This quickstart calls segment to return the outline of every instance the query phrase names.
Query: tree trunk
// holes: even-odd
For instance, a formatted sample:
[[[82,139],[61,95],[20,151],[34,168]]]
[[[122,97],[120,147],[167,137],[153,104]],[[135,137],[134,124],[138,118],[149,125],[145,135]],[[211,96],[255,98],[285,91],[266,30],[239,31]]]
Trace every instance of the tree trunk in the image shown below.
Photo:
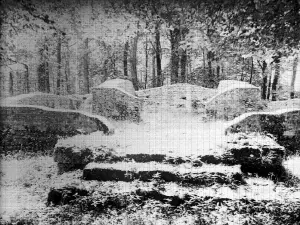
[[[157,84],[156,79],[156,60],[155,51],[153,52],[152,61],[152,87],[156,87]]]
[[[145,89],[147,88],[148,74],[148,40],[146,35],[146,39],[145,54],[145,64],[146,62],[145,69],[145,83],[144,87]]]
[[[216,73],[216,77],[217,77],[219,83],[220,77],[220,72],[221,68],[220,70],[220,65],[217,65]]]
[[[61,37],[59,34],[57,44],[57,50],[56,48],[57,52],[57,87],[56,91],[57,95],[60,95],[61,93],[61,75],[62,77],[61,68]]]
[[[187,81],[186,76],[186,72],[187,58],[187,54],[186,50],[183,50],[181,57],[181,81],[182,83],[186,83]]]
[[[115,77],[119,75],[117,74],[116,61],[116,57],[114,52],[113,55],[111,57],[111,67],[113,71],[113,74]]]
[[[108,67],[109,59],[106,59],[104,62],[104,67],[103,68],[104,74],[102,78],[101,79],[101,83],[105,82],[109,76],[108,71]]]
[[[45,38],[44,43],[44,45],[42,49],[40,49],[40,65],[39,65],[37,70],[38,82],[38,90],[42,92],[49,93],[50,93],[50,81],[49,70],[48,55],[48,47],[46,43],[47,40]]]
[[[212,51],[208,51],[207,56],[208,71],[209,85],[211,87],[213,87],[215,84],[214,77],[215,79],[212,67],[212,62],[214,57],[214,53]]]
[[[243,81],[244,79],[244,65],[245,59],[243,58],[242,68],[242,72],[240,81]]]
[[[66,89],[67,94],[70,94],[71,92],[70,76],[71,75],[70,64],[70,55],[68,55],[68,59],[66,59],[65,71],[65,75]]]
[[[49,64],[47,60],[48,60],[47,58],[43,57],[44,63],[45,77],[44,75],[45,79],[45,91],[46,93],[50,93],[50,77]],[[48,55],[48,45],[45,43],[44,47],[45,55],[49,56]]]
[[[264,61],[263,61],[261,66],[262,72],[262,76],[263,80],[262,85],[261,98],[264,100],[268,99],[267,98],[268,81],[268,77],[266,73],[267,63]]]
[[[131,63],[131,74],[133,85],[136,91],[137,90],[139,89],[138,85],[137,68],[137,49],[138,45],[139,33],[137,33],[135,37],[133,39],[132,46]]]
[[[13,74],[12,70],[9,74],[9,85],[8,83],[9,89],[9,95],[12,96],[14,95],[14,87],[13,89],[14,85]]]
[[[298,55],[296,55],[295,59],[294,57],[293,66],[293,71],[291,83],[291,89],[290,98],[293,99],[294,99],[295,95],[295,85],[296,77],[298,62]]]
[[[124,59],[123,57],[124,72],[124,76],[127,77],[128,77],[128,55],[129,45],[128,41],[126,41],[124,49],[124,55],[123,53],[124,57],[123,55]]]
[[[173,84],[179,82],[179,73],[178,75],[179,67],[179,54],[178,49],[179,51],[180,34],[180,30],[177,28],[175,28],[172,32],[172,30],[170,31],[171,43],[171,57],[170,66],[171,84]]]
[[[252,84],[253,75],[253,71],[254,67],[253,57],[251,57],[251,67],[250,78],[249,83]]]
[[[267,96],[267,100],[270,100],[271,91],[272,83],[272,75],[270,72],[268,75],[268,83]]]
[[[83,59],[83,82],[82,93],[84,94],[88,94],[90,92],[89,83],[89,52],[89,46],[88,44],[89,40],[87,37],[84,42],[85,50],[84,48],[85,53]]]
[[[25,80],[24,89],[24,93],[29,93],[29,68],[27,64],[23,64],[25,67]]]
[[[273,81],[272,86],[272,101],[276,101],[278,96],[277,89],[277,87],[280,75],[280,56],[279,56],[275,59],[274,63],[275,61],[275,72]]]
[[[205,55],[205,51],[203,48],[203,68],[204,74],[203,74],[205,77],[206,73],[205,75],[206,71],[205,73],[206,69]]]
[[[49,93],[50,91],[49,71],[48,66],[48,62],[44,61],[45,62],[41,62],[43,63],[39,65],[38,70],[38,90],[41,92]]]
[[[39,65],[37,69],[38,83],[38,90],[41,92],[45,92],[45,86],[44,82],[45,78],[45,64],[43,61],[42,64]]]
[[[160,35],[160,25],[161,24],[157,23],[155,29],[155,35],[156,53],[156,59],[157,77],[157,87],[159,87],[163,85],[162,73],[161,62],[161,52]]]

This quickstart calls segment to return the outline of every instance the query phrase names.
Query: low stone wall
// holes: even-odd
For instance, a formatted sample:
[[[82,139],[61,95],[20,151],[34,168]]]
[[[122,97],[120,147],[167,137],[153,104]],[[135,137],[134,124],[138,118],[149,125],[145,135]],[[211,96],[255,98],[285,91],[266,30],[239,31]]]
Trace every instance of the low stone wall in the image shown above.
[[[278,143],[284,146],[291,151],[300,151],[300,108],[290,108],[292,109],[279,110],[272,112],[259,112],[247,113],[236,118],[228,123],[225,133],[229,134],[227,133],[247,132],[247,133],[252,132],[269,133],[273,135],[277,138]]]
[[[230,120],[244,113],[251,111],[257,111],[263,109],[263,105],[260,102],[260,89],[250,84],[246,85],[238,85],[240,82],[236,82],[231,86],[222,85],[215,96],[208,100],[205,104],[206,113],[211,116],[220,119]],[[240,83],[245,83],[244,81]]]
[[[235,165],[240,163],[242,172],[247,173],[256,173],[263,176],[268,176],[271,172],[277,174],[275,175],[280,176],[283,169],[282,163],[285,155],[285,148],[280,145],[272,138],[262,134],[256,133],[251,133],[247,134],[243,133],[229,135],[225,146],[225,150],[222,156],[223,163]]]
[[[98,87],[105,88],[115,88],[120,89],[130,94],[135,96],[135,90],[133,85],[131,81],[126,79],[122,79],[116,78],[118,79],[114,79],[108,80],[98,86]]]
[[[69,96],[63,96],[52,94],[37,92],[33,92],[35,93],[24,94],[13,97],[6,98],[1,101],[1,104],[22,105],[32,105],[43,106],[51,108],[62,109],[68,109],[75,110],[79,109],[79,108],[83,101],[82,99],[77,98]]]
[[[160,87],[147,89],[145,90],[141,90],[136,92],[137,96],[147,98],[151,100],[158,101],[169,101],[172,105],[172,102],[176,102],[177,99],[182,99],[186,100],[187,99],[189,94],[191,95],[191,99],[193,100],[197,100],[201,102],[203,102],[209,99],[216,94],[217,90],[215,89],[205,88],[200,86],[188,84],[184,83],[184,84],[177,83],[179,84],[168,85]]]
[[[39,106],[11,105],[0,105],[1,114],[0,129],[2,142],[1,147],[3,152],[12,151],[25,150],[30,147],[32,151],[38,151],[40,147],[45,145],[44,141],[51,144],[46,144],[49,148],[53,148],[59,136],[71,136],[80,133],[89,133],[100,130],[107,134],[113,133],[114,129],[106,119],[99,116],[90,115],[86,113],[68,110],[57,110]],[[41,145],[36,145],[35,142],[39,142]],[[40,149],[42,152],[44,149]]]
[[[106,85],[102,85],[92,90],[93,95],[92,112],[95,114],[119,120],[129,120],[137,122],[141,120],[140,114],[142,109],[142,99],[139,98],[117,87],[112,87],[110,84],[108,88]]]
[[[296,98],[298,99],[292,99],[280,101],[271,101],[267,103],[267,110],[269,111],[273,111],[283,109],[287,109],[300,108],[300,98]]]
[[[33,106],[13,105],[0,106],[1,112],[1,126],[9,126],[18,130],[22,130],[26,127],[34,127],[39,130],[44,131],[49,130],[55,130],[58,132],[71,132],[80,129],[85,132],[90,133],[98,130],[108,133],[113,132],[113,129],[109,122],[104,118],[86,113],[69,110],[57,110],[44,107]]]
[[[136,92],[137,96],[144,98],[145,102],[144,108],[149,111],[153,110],[152,106],[160,106],[169,110],[177,112],[179,111],[201,113],[205,113],[204,106],[204,102],[216,94],[217,90],[215,89],[205,88],[200,86],[183,83],[177,83],[179,84],[167,85],[160,87],[142,90]]]
[[[85,165],[91,162],[103,162],[107,161],[112,162],[119,161],[122,159],[118,155],[113,149],[102,146],[96,147],[92,147],[80,144],[79,145],[73,142],[65,143],[66,141],[64,139],[62,144],[59,140],[54,149],[53,157],[55,162],[57,162],[59,171],[57,172],[61,173],[75,169],[83,169]]]

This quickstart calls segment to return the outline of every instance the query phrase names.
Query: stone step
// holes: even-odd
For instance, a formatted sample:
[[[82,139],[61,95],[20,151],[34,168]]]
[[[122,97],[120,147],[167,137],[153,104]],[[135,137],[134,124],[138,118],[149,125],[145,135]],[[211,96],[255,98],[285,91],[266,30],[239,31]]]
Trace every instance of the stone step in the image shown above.
[[[83,171],[83,179],[87,180],[110,181],[124,181],[129,182],[135,180],[139,180],[147,182],[156,179],[168,182],[176,182],[196,185],[201,186],[210,186],[216,183],[227,185],[237,184],[237,185],[246,183],[245,182],[241,173],[239,166],[231,166],[217,165],[219,166],[204,165],[201,167],[194,167],[190,164],[173,165],[153,162],[148,163],[120,162],[111,164],[109,163],[93,163],[88,164]]]
[[[125,151],[121,152],[121,149],[116,150],[105,146],[92,146],[82,143],[75,144],[71,141],[67,142],[61,142],[57,144],[54,153],[54,161],[57,162],[62,172],[67,171],[70,169],[81,169],[90,162],[94,162],[98,163],[102,162],[107,163],[124,162],[128,162],[132,161],[138,163],[156,162],[166,164],[183,164],[188,163],[195,167],[200,167],[206,164],[213,164],[238,165],[242,165],[242,172],[248,173],[246,172],[261,174],[266,177],[271,172],[280,172],[282,167],[282,162],[285,152],[284,148],[279,145],[271,138],[266,136],[254,134],[234,134],[233,136],[229,136],[223,146],[218,147],[222,150],[215,149],[215,155],[213,155],[211,151],[200,151],[196,154],[183,156],[182,152],[168,153],[165,151],[162,153],[157,153],[139,152],[135,153],[131,151],[129,153]]]
[[[126,160],[133,160],[136,162],[144,163],[153,161],[156,162],[163,162],[173,164],[192,163],[194,167],[200,166],[204,163],[209,164],[218,164],[222,163],[222,157],[217,155],[200,155],[196,157],[194,156],[189,156],[183,157],[179,156],[175,156],[164,154],[150,154],[139,153],[135,154],[127,154],[123,157],[125,161]]]
[[[275,220],[279,218],[280,224],[298,224],[297,222],[300,218],[300,205],[299,201],[258,200],[245,198],[233,199],[223,196],[201,196],[191,193],[186,193],[183,195],[170,195],[157,189],[145,190],[140,188],[133,191],[116,193],[99,191],[89,192],[87,196],[85,190],[79,190],[75,188],[64,188],[56,190],[50,190],[48,197],[48,204],[59,205],[64,205],[69,204],[72,208],[75,204],[80,205],[80,209],[84,211],[96,211],[99,213],[109,212],[109,210],[129,210],[134,208],[134,210],[143,209],[144,207],[151,206],[157,202],[156,207],[158,207],[166,212],[174,212],[174,210],[183,210],[190,213],[199,213],[199,208],[202,212],[209,213],[216,210],[217,212],[221,206],[224,211],[230,215],[249,215],[249,213],[252,215],[258,214],[263,212],[266,216],[269,216]]]

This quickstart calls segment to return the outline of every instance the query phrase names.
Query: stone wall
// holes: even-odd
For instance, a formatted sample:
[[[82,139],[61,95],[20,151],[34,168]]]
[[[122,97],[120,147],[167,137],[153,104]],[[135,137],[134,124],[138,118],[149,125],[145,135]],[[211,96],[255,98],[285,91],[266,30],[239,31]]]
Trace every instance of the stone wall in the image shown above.
[[[52,94],[37,92],[33,92],[35,93],[23,94],[13,97],[9,97],[1,100],[1,104],[23,105],[30,105],[43,106],[51,108],[62,109],[68,109],[75,110],[79,109],[79,108],[83,101],[81,99],[69,96],[63,96]]]
[[[190,91],[191,99],[194,100],[198,100],[202,102],[207,100],[209,99],[216,94],[217,90],[215,89],[205,88],[200,86],[188,84],[184,83],[184,84],[177,83],[179,84],[168,85],[160,87],[147,89],[145,90],[141,90],[136,92],[137,96],[147,98],[151,100],[161,101],[164,100],[172,102],[175,102],[177,98],[178,99],[186,99]]]
[[[116,79],[116,87],[112,84],[113,80],[109,81],[109,85],[105,84],[106,82],[98,87],[92,89],[93,96],[92,111],[95,114],[119,120],[129,120],[139,122],[141,118],[140,119],[140,115],[142,108],[142,100],[131,93],[127,92],[123,89],[119,88],[120,79]],[[127,87],[130,81],[125,80]],[[130,89],[128,86],[126,90]]]
[[[269,176],[270,171],[279,175],[282,170],[282,164],[285,154],[285,148],[281,146],[272,138],[266,135],[257,133],[239,133],[229,135],[224,146],[225,150],[222,159],[223,163],[235,165],[240,163],[242,172],[247,173],[245,172],[256,173],[265,176]]]
[[[132,95],[135,95],[135,90],[133,85],[131,81],[130,80],[122,79],[117,79],[119,78],[115,79],[108,80],[98,86],[98,87],[107,88],[115,88],[120,89]]]
[[[44,107],[38,106],[14,105],[2,105],[0,108],[1,112],[0,131],[0,137],[1,143],[0,152],[3,154],[8,154],[15,151],[32,152],[44,152],[53,149],[59,137],[72,136],[79,133],[88,133],[100,130],[107,134],[113,133],[114,129],[106,119],[101,117],[69,110],[56,110]]]
[[[269,111],[273,111],[283,109],[287,109],[300,108],[300,98],[295,98],[297,99],[293,99],[278,101],[271,101],[266,105],[268,105],[267,110]]]
[[[225,132],[227,133],[246,132],[254,132],[269,133],[273,135],[277,138],[278,143],[282,145],[288,149],[291,153],[300,152],[300,108],[290,108],[292,109],[279,110],[272,112],[259,112],[247,113],[236,118],[228,123],[228,126]]]
[[[215,96],[208,100],[205,104],[205,108],[208,115],[221,119],[229,120],[234,118],[244,113],[251,111],[255,111],[263,109],[263,106],[260,101],[260,89],[254,86],[249,84],[245,84],[245,82],[239,82],[237,81],[232,83],[232,85],[225,85],[229,83],[224,83],[220,82],[220,87],[218,88],[218,92]]]
[[[191,112],[204,113],[204,104],[202,104],[216,94],[217,90],[215,89],[205,88],[200,86],[183,83],[177,83],[179,84],[168,85],[160,87],[142,90],[136,92],[137,96],[145,99],[145,105],[159,105],[168,109],[169,110],[173,110],[177,112],[179,109],[187,112]]]
[[[27,127],[33,127],[38,130],[42,131],[53,130],[57,132],[57,133],[61,132],[66,133],[73,132],[79,129],[83,130],[84,132],[89,133],[100,130],[105,133],[109,133],[113,132],[113,128],[110,124],[105,118],[98,116],[93,115],[86,113],[69,110],[59,110],[47,108],[47,107],[23,105],[0,105],[1,113],[1,119],[0,123],[1,127],[7,126],[16,130],[23,130]]]

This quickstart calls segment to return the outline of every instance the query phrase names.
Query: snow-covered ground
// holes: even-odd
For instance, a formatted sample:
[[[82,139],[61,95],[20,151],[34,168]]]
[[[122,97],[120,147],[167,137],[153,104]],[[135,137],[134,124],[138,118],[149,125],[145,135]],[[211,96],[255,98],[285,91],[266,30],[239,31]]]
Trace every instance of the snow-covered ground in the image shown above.
[[[203,117],[200,115],[190,113],[178,112],[173,112],[166,110],[159,112],[143,112],[142,117],[142,122],[138,124],[125,121],[120,122],[111,121],[115,127],[115,134],[110,136],[103,135],[102,132],[95,132],[88,136],[80,135],[67,140],[61,140],[61,142],[67,141],[70,143],[82,144],[82,143],[93,146],[99,146],[103,145],[114,148],[119,153],[131,154],[135,153],[154,154],[154,153],[181,156],[210,154],[215,155],[222,154],[221,150],[218,146],[225,141],[228,137],[225,136],[224,131],[226,127],[226,123],[219,121],[211,121],[207,122],[203,121]]]

